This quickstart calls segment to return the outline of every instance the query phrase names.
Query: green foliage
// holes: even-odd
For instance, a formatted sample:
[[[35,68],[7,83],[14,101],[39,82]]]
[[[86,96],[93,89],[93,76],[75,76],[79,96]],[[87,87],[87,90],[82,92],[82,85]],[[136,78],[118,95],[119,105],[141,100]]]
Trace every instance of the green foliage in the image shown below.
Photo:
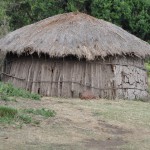
[[[93,0],[92,7],[92,15],[97,17],[98,18],[104,19],[111,22],[116,24],[120,26],[126,30],[143,39],[147,41],[150,40],[150,28],[149,24],[150,20],[150,3],[146,2],[148,1],[138,0],[97,0]]]
[[[41,109],[25,109],[24,111],[27,113],[31,113],[35,115],[40,115],[46,117],[54,117],[56,114],[57,113],[53,110],[51,110],[43,108]]]
[[[150,63],[148,62],[146,63],[145,64],[146,70],[149,71],[150,71]]]
[[[90,14],[91,14],[91,6],[92,0],[68,0],[67,3],[66,9],[69,13],[71,11],[72,12],[77,11],[84,12]]]
[[[15,88],[12,84],[8,83],[4,84],[5,83],[0,82],[0,98],[3,100],[8,101],[12,99],[8,97],[18,97],[27,98],[35,100],[40,100],[40,95],[31,93],[27,91],[20,88]]]
[[[7,33],[8,33],[9,29],[9,17],[10,16],[6,15],[7,5],[7,1],[0,1],[0,38],[3,36]]]
[[[145,67],[148,73],[148,76],[150,76],[150,62],[146,62],[148,63],[145,63]]]
[[[86,13],[94,16],[98,18],[104,19],[120,26],[126,30],[146,41],[150,42],[150,24],[149,26],[150,18],[150,0],[43,0],[8,0],[0,2],[0,20],[4,21],[5,19],[8,25],[8,22],[11,29],[12,30],[14,30],[19,28],[28,24],[30,24],[51,16],[62,13],[67,12],[78,11]]]
[[[12,30],[19,28],[25,25],[30,24],[45,18],[52,16],[56,14],[59,14],[65,12],[62,7],[63,7],[63,3],[58,1],[59,0],[44,0],[46,1],[40,0],[35,0],[37,1],[29,0],[23,0],[19,2],[16,1],[8,6],[7,15],[10,16],[10,26]]]

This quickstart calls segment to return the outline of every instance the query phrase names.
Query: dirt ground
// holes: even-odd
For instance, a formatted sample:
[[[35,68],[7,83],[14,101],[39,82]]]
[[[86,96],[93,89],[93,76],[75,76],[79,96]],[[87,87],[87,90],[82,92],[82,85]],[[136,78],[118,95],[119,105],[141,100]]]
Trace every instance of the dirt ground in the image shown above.
[[[115,150],[119,149],[124,150],[136,149],[143,150],[149,149],[150,143],[150,128],[137,126],[123,121],[114,121],[114,118],[110,119],[109,118],[99,114],[107,108],[108,110],[111,109],[112,105],[116,105],[123,107],[124,103],[103,100],[87,101],[76,99],[68,100],[70,99],[48,98],[44,98],[40,101],[26,100],[17,100],[17,102],[0,102],[1,106],[2,105],[12,106],[19,109],[32,108],[46,108],[55,110],[57,114],[55,117],[45,119],[39,116],[36,117],[40,121],[40,125],[30,124],[23,124],[22,128],[12,125],[0,125],[0,150]],[[97,107],[101,105],[103,107]]]

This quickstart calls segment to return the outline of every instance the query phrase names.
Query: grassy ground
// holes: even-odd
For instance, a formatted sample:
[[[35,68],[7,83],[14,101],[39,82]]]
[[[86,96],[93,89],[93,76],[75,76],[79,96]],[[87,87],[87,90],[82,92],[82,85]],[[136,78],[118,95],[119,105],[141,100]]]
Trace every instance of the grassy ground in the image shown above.
[[[76,99],[43,98],[39,101],[33,101],[19,98],[14,101],[0,101],[0,105],[2,106],[15,108],[18,112],[23,112],[27,115],[31,115],[32,119],[37,121],[37,124],[32,122],[27,124],[23,123],[21,127],[17,123],[5,124],[0,124],[0,150],[42,150],[86,150],[109,150],[107,149],[116,150],[149,150],[150,146],[150,103],[146,102],[134,101],[125,101],[121,100],[116,101],[106,100],[98,99],[100,100],[87,101]],[[56,112],[55,116],[51,117],[44,112],[48,110],[53,110]]]
[[[14,87],[12,84],[8,83],[4,84],[3,82],[0,82],[0,99],[6,101],[11,101],[13,100],[14,102],[16,97],[26,98],[34,100],[40,100],[41,96],[40,98],[40,95],[32,93],[29,92],[23,89]]]
[[[0,123],[3,124],[14,124],[15,126],[16,122],[18,126],[18,123],[21,128],[23,123],[27,124],[31,123],[35,124],[39,124],[39,121],[34,118],[35,115],[43,116],[47,118],[50,117],[54,117],[56,113],[55,112],[55,111],[47,109],[41,108],[43,109],[35,109],[29,108],[31,109],[25,109],[19,110],[12,107],[4,106],[0,106]]]

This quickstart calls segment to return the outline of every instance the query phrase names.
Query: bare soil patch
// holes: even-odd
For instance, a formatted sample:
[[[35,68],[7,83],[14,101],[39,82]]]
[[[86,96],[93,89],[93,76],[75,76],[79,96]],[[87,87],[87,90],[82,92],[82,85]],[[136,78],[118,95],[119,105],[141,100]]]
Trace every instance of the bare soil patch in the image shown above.
[[[77,99],[70,99],[48,98],[44,98],[40,101],[26,100],[21,99],[17,99],[17,102],[4,102],[0,101],[0,104],[14,107],[18,109],[40,108],[44,108],[51,109],[56,111],[56,116],[51,118],[44,118],[40,116],[36,116],[36,119],[41,123],[37,125],[33,124],[23,124],[21,127],[13,124],[7,125],[0,125],[0,150],[42,150],[80,150],[101,150],[132,149],[136,149],[145,150],[149,147],[150,141],[149,142],[150,137],[149,135],[150,131],[150,127],[140,126],[134,126],[134,124],[130,124],[122,121],[110,119],[106,115],[106,120],[104,110],[109,111],[112,106],[116,107],[124,107],[124,105],[128,105],[128,103],[113,101],[98,100],[86,101],[81,100]],[[100,114],[103,112],[104,114]],[[141,143],[145,143],[142,145]]]
[[[118,147],[124,144],[125,144],[125,140],[124,142],[121,138],[114,139],[108,138],[107,140],[101,141],[100,141],[93,139],[87,141],[86,144],[87,149],[95,150],[99,150],[100,148],[104,150],[108,150],[108,149],[112,150],[116,150],[117,148]]]

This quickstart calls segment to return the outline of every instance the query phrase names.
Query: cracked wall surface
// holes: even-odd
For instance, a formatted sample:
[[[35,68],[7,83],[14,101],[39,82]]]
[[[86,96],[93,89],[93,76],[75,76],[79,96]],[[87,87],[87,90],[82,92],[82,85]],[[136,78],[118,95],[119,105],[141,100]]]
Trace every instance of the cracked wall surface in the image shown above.
[[[115,86],[117,90],[116,91],[116,97],[126,99],[144,99],[148,97],[148,82],[147,73],[145,69],[144,68],[144,61],[141,59],[136,59],[130,58],[126,59],[122,58],[123,59],[118,59],[114,60],[115,63],[119,63],[122,65],[115,65],[114,68],[114,78]]]

